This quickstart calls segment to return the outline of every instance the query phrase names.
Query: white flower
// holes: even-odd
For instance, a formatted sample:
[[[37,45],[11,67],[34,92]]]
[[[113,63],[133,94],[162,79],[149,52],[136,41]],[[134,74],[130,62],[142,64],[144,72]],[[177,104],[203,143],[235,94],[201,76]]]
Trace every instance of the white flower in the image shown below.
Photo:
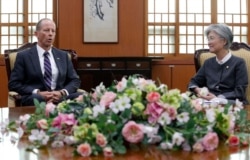
[[[157,135],[159,127],[157,124],[155,127],[148,126],[144,126],[143,129],[144,129],[144,133],[146,134],[149,139],[148,138],[148,143],[153,144],[160,142],[162,140],[161,136]]]
[[[158,123],[162,125],[162,126],[167,125],[171,123],[171,117],[170,117],[168,112],[163,112],[165,113],[162,113],[158,120]]]
[[[130,99],[127,97],[124,96],[118,99],[114,102],[111,102],[110,106],[109,107],[113,112],[117,114],[119,111],[125,111],[123,110],[131,108]]]
[[[117,114],[119,111],[119,104],[114,102],[111,102],[109,107],[113,112]]]
[[[206,117],[210,123],[214,122],[215,120],[216,114],[214,109],[210,108],[211,109],[207,109],[206,112]]]
[[[99,86],[96,87],[95,90],[94,90],[97,96],[97,97],[101,97],[101,96],[106,90],[105,86],[104,86],[102,81],[99,85]]]
[[[144,129],[144,133],[147,134],[148,137],[150,137],[150,136],[158,133],[159,126],[157,125],[153,127],[154,126],[145,125],[143,129]]]
[[[31,114],[24,114],[26,115],[22,115],[18,118],[20,119],[16,121],[19,125],[20,124],[26,125],[27,122],[31,116],[29,115]]]
[[[185,140],[182,134],[183,133],[175,132],[172,138],[172,144],[177,144],[175,145],[180,146]]]
[[[17,131],[19,138],[23,136],[24,134],[23,128],[19,127],[18,126]]]
[[[154,81],[150,80],[147,80],[143,78],[139,78],[138,81],[136,81],[134,80],[133,82],[137,87],[138,88],[143,91],[144,91],[146,86],[152,84],[154,85]]]
[[[184,92],[186,93],[182,93],[181,95],[185,100],[189,100],[190,99],[189,94],[190,96],[190,92]]]
[[[122,92],[127,86],[127,79],[123,77],[121,81],[117,83],[119,84],[116,85],[116,88],[118,92]]]
[[[96,118],[99,114],[103,114],[105,111],[105,106],[97,105],[96,104],[93,108],[93,117]]]
[[[164,142],[160,143],[160,145],[161,149],[165,150],[169,149],[170,150],[173,148],[173,144],[169,142]]]
[[[74,136],[66,136],[63,141],[68,145],[71,145],[76,143],[76,140]]]
[[[189,143],[185,141],[182,145],[183,150],[186,151],[191,151],[192,149]]]
[[[0,122],[0,129],[2,130],[0,130],[2,133],[7,131],[7,128],[9,123],[9,119],[5,119],[7,120]]]
[[[243,109],[244,109],[243,105],[242,101],[241,103],[238,99],[236,99],[234,109],[237,113],[239,111]]]
[[[31,130],[31,134],[28,138],[30,142],[40,145],[46,145],[49,139],[49,136],[47,135],[46,134],[43,130],[40,130],[40,131],[36,129],[32,129],[34,130]]]
[[[160,84],[160,86],[158,88],[161,93],[166,93],[168,90],[168,86],[164,84]]]
[[[204,87],[200,89],[199,94],[202,96],[207,96],[209,92],[208,88],[206,87]]]
[[[184,123],[188,122],[190,118],[189,117],[189,113],[188,112],[184,112],[182,113],[178,115],[177,114],[177,119],[180,123]]]
[[[52,148],[60,148],[64,146],[64,145],[63,141],[53,141],[51,145]]]

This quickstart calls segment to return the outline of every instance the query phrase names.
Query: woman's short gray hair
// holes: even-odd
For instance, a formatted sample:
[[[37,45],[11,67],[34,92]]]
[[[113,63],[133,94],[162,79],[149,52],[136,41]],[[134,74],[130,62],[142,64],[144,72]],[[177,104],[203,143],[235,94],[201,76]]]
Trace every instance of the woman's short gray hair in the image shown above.
[[[213,31],[218,34],[221,38],[224,38],[227,42],[225,46],[224,47],[224,48],[229,49],[233,41],[233,34],[230,28],[225,24],[213,24],[209,25],[207,29],[205,30],[205,34],[207,38],[209,34],[212,30]]]

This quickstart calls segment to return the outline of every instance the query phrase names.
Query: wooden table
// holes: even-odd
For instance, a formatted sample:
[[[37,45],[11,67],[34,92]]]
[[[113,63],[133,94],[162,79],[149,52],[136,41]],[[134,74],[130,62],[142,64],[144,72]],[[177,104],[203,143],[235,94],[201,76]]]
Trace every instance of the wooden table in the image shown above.
[[[11,143],[9,136],[4,136],[0,135],[2,139],[0,143],[0,160],[250,160],[250,148],[248,147],[243,148],[237,147],[229,147],[225,145],[221,144],[218,149],[213,151],[200,153],[196,153],[183,151],[163,151],[159,150],[154,146],[143,146],[136,148],[130,148],[126,155],[116,155],[111,158],[106,158],[101,155],[86,158],[72,155],[73,147],[65,147],[57,149],[51,148],[49,147],[31,152],[26,151],[27,146],[29,145],[28,141],[24,138],[20,140],[16,143]],[[0,108],[0,121],[2,121],[6,118],[13,120],[18,119],[20,115],[27,113],[34,113],[34,107],[20,107],[18,108]]]

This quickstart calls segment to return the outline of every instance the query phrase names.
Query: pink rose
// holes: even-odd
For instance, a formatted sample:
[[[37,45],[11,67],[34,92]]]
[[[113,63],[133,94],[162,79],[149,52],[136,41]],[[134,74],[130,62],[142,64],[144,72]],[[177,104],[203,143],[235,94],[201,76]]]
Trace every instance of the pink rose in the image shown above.
[[[113,155],[113,151],[111,147],[105,147],[103,151],[105,157],[112,157]]]
[[[96,143],[101,147],[105,147],[107,143],[107,142],[106,138],[103,134],[99,133],[96,135]]]
[[[51,102],[46,104],[45,113],[46,116],[49,117],[49,114],[54,112],[54,111],[56,107],[56,105],[55,105]]]
[[[125,124],[122,130],[122,134],[123,136],[126,140],[127,141],[131,143],[137,143],[141,141],[144,137],[143,129],[143,125],[138,124],[133,121],[129,121],[129,122]]]
[[[116,98],[116,94],[113,92],[105,92],[103,96],[101,97],[100,104],[101,106],[105,106],[105,107],[109,106],[110,103]]]
[[[42,130],[48,129],[48,124],[46,119],[40,119],[42,120],[38,120],[36,123],[36,124],[39,129],[44,129]]]
[[[210,132],[208,133],[203,137],[202,142],[203,145],[205,150],[209,151],[213,150],[217,148],[219,143],[218,135],[217,134],[213,132]]]
[[[77,151],[81,156],[86,157],[90,156],[92,152],[91,146],[87,143],[83,143],[85,144],[81,144],[77,147]]]
[[[160,94],[157,92],[151,92],[147,94],[146,97],[147,101],[151,103],[153,102],[157,102],[160,98]]]
[[[234,135],[230,135],[228,139],[228,142],[229,146],[238,146],[240,144],[240,140],[238,136]]]

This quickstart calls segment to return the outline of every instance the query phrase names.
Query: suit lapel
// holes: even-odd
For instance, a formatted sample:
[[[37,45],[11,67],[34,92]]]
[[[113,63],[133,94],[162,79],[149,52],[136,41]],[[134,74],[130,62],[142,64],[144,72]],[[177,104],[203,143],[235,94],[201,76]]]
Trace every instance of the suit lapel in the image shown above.
[[[33,47],[30,49],[30,61],[32,65],[32,67],[35,71],[35,72],[39,74],[39,76],[41,79],[42,81],[43,79],[43,74],[42,72],[40,63],[39,58],[36,47],[37,46]]]
[[[63,64],[61,54],[58,52],[53,48],[52,49],[52,53],[54,57],[54,59],[58,69],[58,80],[61,72],[62,74],[62,66]]]

